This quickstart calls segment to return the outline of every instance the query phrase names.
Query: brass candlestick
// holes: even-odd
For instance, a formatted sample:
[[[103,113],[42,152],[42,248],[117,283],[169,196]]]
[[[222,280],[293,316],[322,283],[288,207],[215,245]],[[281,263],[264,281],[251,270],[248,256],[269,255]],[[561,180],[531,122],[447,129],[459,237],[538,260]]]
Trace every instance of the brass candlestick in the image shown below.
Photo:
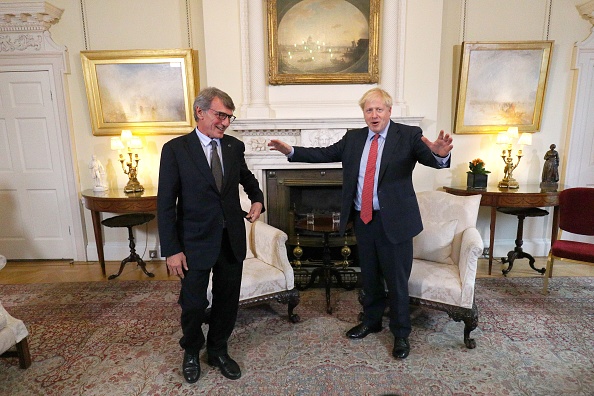
[[[504,149],[501,156],[505,164],[504,173],[503,179],[499,182],[498,187],[503,188],[510,188],[515,189],[519,188],[519,184],[513,177],[513,172],[519,164],[523,155],[522,150],[518,150],[517,161],[514,165],[511,153],[512,149],[508,148],[507,150]]]
[[[126,161],[123,154],[119,154],[119,160],[121,163],[122,168],[125,174],[129,176],[129,180],[127,184],[124,188],[124,192],[128,193],[144,191],[144,187],[140,184],[137,178],[137,172],[138,166],[140,159],[138,154],[133,154],[129,148],[128,153],[128,160]],[[127,163],[125,167],[123,162]]]

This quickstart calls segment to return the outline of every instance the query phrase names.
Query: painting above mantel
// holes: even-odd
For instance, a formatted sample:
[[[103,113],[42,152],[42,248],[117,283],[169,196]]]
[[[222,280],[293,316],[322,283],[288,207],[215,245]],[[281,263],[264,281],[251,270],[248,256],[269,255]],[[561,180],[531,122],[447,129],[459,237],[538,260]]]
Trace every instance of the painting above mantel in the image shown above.
[[[378,61],[380,0],[338,0],[331,3],[317,0],[268,0],[268,37],[269,83],[273,85],[298,84],[358,84],[377,83],[379,79]]]

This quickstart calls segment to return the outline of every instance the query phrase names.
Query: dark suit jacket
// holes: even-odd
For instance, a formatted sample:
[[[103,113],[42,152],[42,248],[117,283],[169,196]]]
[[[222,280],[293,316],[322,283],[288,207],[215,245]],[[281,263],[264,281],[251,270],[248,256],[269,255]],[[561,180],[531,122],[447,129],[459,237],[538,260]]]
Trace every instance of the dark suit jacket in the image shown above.
[[[417,162],[438,169],[442,168],[426,145],[421,140],[422,130],[418,127],[395,123],[390,121],[379,170],[377,190],[383,227],[386,234],[392,243],[398,243],[417,235],[423,228],[412,180],[412,172]],[[360,163],[369,127],[347,131],[343,138],[333,145],[323,148],[314,148],[294,147],[294,154],[290,160],[298,162],[342,162],[343,174],[341,213],[349,215],[341,217],[340,232],[345,232],[347,222],[352,220]]]
[[[206,269],[211,268],[216,262],[220,249],[224,224],[225,222],[231,242],[234,255],[239,262],[244,260],[246,252],[246,245],[244,215],[240,206],[239,185],[241,184],[252,202],[264,202],[263,194],[259,187],[257,179],[247,167],[244,156],[245,146],[239,139],[225,135],[221,140],[221,146],[224,175],[222,191],[218,191],[209,165],[195,129],[191,133],[171,140],[163,146],[161,156],[157,205],[159,233],[162,255],[167,257],[183,251],[187,258],[189,268]]]

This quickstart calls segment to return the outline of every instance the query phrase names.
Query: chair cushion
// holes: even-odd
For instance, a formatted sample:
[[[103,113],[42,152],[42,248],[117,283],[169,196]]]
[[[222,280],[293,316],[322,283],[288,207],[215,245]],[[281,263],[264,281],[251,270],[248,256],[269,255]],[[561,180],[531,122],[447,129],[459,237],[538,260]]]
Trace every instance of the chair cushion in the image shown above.
[[[287,290],[287,279],[284,273],[275,267],[264,262],[256,258],[245,259],[243,263],[242,279],[240,293],[240,301],[278,292]],[[207,297],[210,303],[212,301],[212,273],[207,293]]]
[[[408,282],[409,294],[412,297],[468,308],[472,308],[472,301],[464,302],[461,301],[462,295],[459,271],[457,266],[453,265],[430,262],[414,259],[412,267],[411,275]]]
[[[240,295],[240,300],[257,297],[281,291],[287,290],[287,280],[284,273],[275,267],[255,258],[244,261],[242,277],[242,281]]]
[[[556,240],[552,247],[552,254],[557,257],[562,258],[579,261],[594,263],[594,244],[587,243],[574,241],[560,240]]]
[[[463,231],[469,228],[475,228],[479,210],[481,198],[480,194],[465,196],[458,196],[441,191],[425,191],[417,193],[417,198],[421,215],[423,222],[428,221],[443,222],[457,219],[458,221],[452,245],[452,250],[451,257],[454,263],[458,263],[460,256],[460,251]]]
[[[423,220],[423,231],[413,238],[413,257],[418,259],[431,261],[446,264],[455,264],[451,258],[452,248],[452,244],[458,221],[452,220],[441,222],[435,222]]]

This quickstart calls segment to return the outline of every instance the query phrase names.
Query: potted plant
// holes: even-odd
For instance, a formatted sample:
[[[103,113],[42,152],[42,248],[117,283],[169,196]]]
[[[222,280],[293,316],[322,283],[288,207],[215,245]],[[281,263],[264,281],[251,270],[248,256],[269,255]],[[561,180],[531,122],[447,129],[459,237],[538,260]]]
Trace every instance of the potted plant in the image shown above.
[[[489,171],[485,169],[485,164],[483,160],[479,158],[469,161],[469,171],[467,171],[467,187],[474,189],[485,189],[487,186],[487,182]]]

